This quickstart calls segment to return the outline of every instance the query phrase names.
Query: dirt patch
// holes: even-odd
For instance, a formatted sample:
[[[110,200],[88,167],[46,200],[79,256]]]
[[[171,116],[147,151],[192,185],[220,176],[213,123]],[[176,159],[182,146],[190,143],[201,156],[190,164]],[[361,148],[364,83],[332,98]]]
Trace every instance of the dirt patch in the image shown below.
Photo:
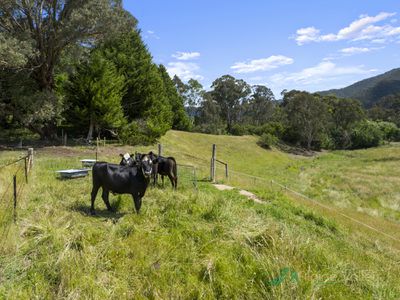
[[[257,197],[256,195],[248,191],[244,190],[239,190],[239,194],[247,197],[247,198],[252,200],[258,203],[264,203],[263,201],[258,198]],[[226,190],[231,190],[235,189],[234,187],[222,184],[213,184],[213,186],[219,190],[223,191]]]
[[[219,184],[214,184],[214,188],[215,187],[219,190],[223,191],[224,190],[232,190],[235,188],[227,185]]]
[[[85,155],[89,157],[95,157],[96,153],[96,146],[81,147],[79,146],[75,147],[55,146],[46,147],[34,149],[36,153],[41,154],[53,156],[60,156],[69,157],[80,156]],[[107,157],[115,157],[118,161],[119,153],[126,153],[130,151],[132,152],[132,146],[109,146],[105,147],[98,147],[98,155],[99,159],[103,159]]]
[[[51,147],[46,147],[35,149],[36,154],[41,154],[53,156],[72,157],[79,155],[86,154],[91,155],[95,154],[95,150],[90,149],[86,149],[71,147],[58,146],[55,146]]]
[[[250,199],[258,203],[262,203],[264,202],[259,199],[258,199],[256,195],[248,191],[244,190],[240,190],[239,193],[241,195],[245,196]]]

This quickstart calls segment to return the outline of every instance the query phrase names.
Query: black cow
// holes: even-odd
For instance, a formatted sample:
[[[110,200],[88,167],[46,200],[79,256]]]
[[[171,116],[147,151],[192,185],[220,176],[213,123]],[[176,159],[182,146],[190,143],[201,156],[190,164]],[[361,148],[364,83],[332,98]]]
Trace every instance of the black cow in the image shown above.
[[[157,179],[157,175],[160,174],[162,179],[163,187],[164,185],[164,176],[168,176],[171,182],[173,188],[176,189],[177,187],[177,183],[178,179],[177,174],[177,165],[176,160],[172,157],[163,157],[157,155],[151,151],[148,154],[152,161],[153,165],[152,173],[154,186],[156,185]],[[138,157],[142,155],[139,153],[135,153],[135,160],[132,159],[132,155],[126,154],[125,155],[119,154],[122,158],[120,165],[127,166],[133,166]]]
[[[109,192],[116,194],[131,194],[134,201],[136,212],[139,213],[141,207],[142,199],[148,186],[153,166],[151,158],[147,155],[141,155],[140,159],[135,162],[133,166],[124,166],[102,162],[98,162],[94,164],[92,171],[93,186],[91,194],[91,208],[90,210],[91,214],[95,214],[94,204],[99,188],[102,187],[102,199],[110,212],[112,209],[109,200]]]
[[[168,176],[174,189],[177,189],[177,184],[178,180],[177,173],[177,165],[176,161],[174,157],[167,157],[159,156],[152,152],[147,153],[152,160],[153,162],[153,175],[154,185],[156,184],[157,178],[157,174],[161,175],[162,181],[163,187],[164,185],[164,176]]]

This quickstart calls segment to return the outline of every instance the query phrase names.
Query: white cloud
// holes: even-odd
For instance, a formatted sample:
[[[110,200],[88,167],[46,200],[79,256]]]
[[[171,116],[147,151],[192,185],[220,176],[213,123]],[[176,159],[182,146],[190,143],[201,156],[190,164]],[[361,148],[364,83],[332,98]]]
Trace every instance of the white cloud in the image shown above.
[[[152,38],[157,39],[157,40],[161,38],[152,30],[147,30],[145,35],[144,36],[145,39]]]
[[[372,69],[367,69],[363,66],[357,66],[339,67],[334,63],[330,61],[321,61],[318,65],[308,68],[303,69],[299,72],[288,73],[284,73],[276,74],[270,77],[270,79],[273,84],[282,86],[287,85],[294,85],[298,86],[309,85],[317,84],[323,82],[328,82],[332,79],[336,79],[338,77],[350,75],[354,75],[367,74],[377,71]]]
[[[179,51],[175,54],[171,56],[179,60],[190,60],[195,59],[201,56],[199,52],[179,52]]]
[[[196,63],[188,62],[170,62],[169,64],[168,62],[167,70],[171,77],[175,75],[186,81],[187,81],[192,78],[198,80],[202,80],[205,78],[204,77],[196,73],[200,68]]]
[[[351,55],[354,54],[370,52],[372,50],[369,48],[363,47],[365,48],[357,47],[350,47],[348,48],[344,48],[339,51],[342,53]]]
[[[249,73],[259,71],[265,71],[269,70],[274,69],[280,66],[292,64],[294,61],[293,59],[282,55],[274,55],[267,58],[252,60],[249,62],[238,62],[231,66],[235,73]]]
[[[299,46],[301,45],[312,42],[334,41],[345,40],[350,40],[354,41],[359,40],[373,40],[400,35],[400,27],[393,27],[392,25],[386,24],[379,26],[373,25],[379,22],[383,21],[395,15],[396,13],[382,12],[375,16],[362,15],[348,26],[339,30],[336,34],[332,33],[324,35],[320,35],[320,30],[314,27],[301,28],[296,31],[296,35],[294,38]]]
[[[343,55],[348,56],[356,54],[366,53],[378,50],[384,49],[386,47],[373,47],[369,48],[365,47],[351,47],[347,48],[344,48],[340,50],[340,51]]]

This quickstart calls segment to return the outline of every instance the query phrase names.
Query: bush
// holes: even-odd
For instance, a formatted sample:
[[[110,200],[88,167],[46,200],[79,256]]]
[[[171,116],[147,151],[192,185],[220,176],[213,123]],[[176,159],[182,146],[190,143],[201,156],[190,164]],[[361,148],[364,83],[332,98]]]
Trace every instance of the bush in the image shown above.
[[[382,122],[378,122],[379,129],[380,129],[383,135],[383,139],[387,141],[395,141],[399,140],[400,136],[400,130],[395,123],[380,121]]]
[[[278,142],[278,138],[275,136],[269,133],[266,133],[262,134],[258,142],[258,143],[261,147],[269,149]]]
[[[147,122],[142,120],[138,120],[130,123],[122,127],[119,133],[119,138],[122,143],[132,145],[149,145],[155,142],[161,135],[153,131]]]
[[[281,138],[284,136],[286,129],[284,125],[280,122],[270,122],[261,126],[260,130],[262,131],[257,134],[261,135],[264,133],[268,133],[276,137]]]
[[[236,136],[240,136],[248,134],[248,129],[245,125],[235,124],[234,124],[231,129],[230,132],[231,134]]]
[[[373,121],[365,120],[358,123],[353,129],[351,135],[352,148],[355,149],[374,147],[378,146],[382,142],[384,137],[383,133],[380,128],[379,123]]]

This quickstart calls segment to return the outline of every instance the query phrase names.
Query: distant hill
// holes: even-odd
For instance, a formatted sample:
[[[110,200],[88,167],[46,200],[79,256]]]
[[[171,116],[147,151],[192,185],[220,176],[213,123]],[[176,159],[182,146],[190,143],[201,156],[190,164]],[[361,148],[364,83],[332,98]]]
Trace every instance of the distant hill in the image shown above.
[[[350,98],[357,99],[361,101],[365,107],[369,108],[380,99],[383,97],[391,94],[400,93],[400,68],[396,68],[383,74],[366,79],[355,83],[347,87],[340,89],[330,89],[332,90],[318,92],[319,94],[324,95],[334,94],[338,97],[343,98]]]

